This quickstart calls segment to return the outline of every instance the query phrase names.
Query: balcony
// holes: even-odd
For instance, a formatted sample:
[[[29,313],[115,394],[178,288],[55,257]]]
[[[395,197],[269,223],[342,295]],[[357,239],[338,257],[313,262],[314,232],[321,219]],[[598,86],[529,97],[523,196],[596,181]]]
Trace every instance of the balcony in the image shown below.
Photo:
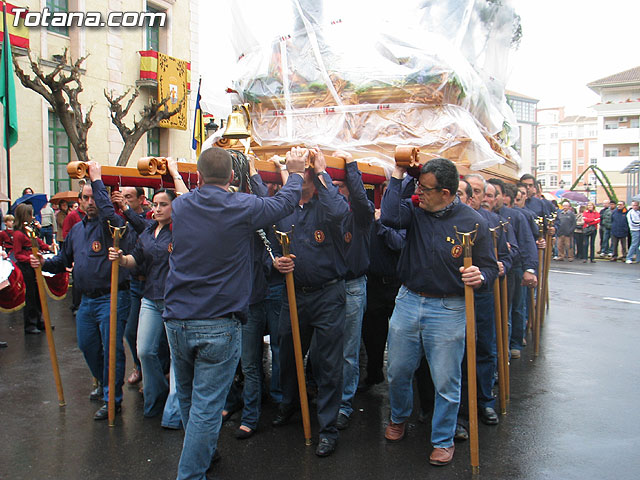
[[[615,144],[640,143],[640,128],[617,128],[619,129],[601,130],[600,132],[602,144],[606,145]]]

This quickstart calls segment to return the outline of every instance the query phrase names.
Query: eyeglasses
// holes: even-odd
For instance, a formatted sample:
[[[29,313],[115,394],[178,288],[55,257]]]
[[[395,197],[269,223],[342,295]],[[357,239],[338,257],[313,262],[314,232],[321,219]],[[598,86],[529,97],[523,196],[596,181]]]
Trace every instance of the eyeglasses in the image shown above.
[[[415,184],[415,188],[420,190],[425,193],[436,190],[442,190],[442,187],[438,186],[434,187],[427,187],[423,185],[418,181],[416,181]]]

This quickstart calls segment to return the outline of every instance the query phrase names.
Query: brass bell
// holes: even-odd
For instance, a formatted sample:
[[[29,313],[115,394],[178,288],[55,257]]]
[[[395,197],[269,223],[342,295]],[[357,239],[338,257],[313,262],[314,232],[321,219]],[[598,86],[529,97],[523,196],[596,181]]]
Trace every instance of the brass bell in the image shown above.
[[[232,112],[228,117],[225,131],[222,136],[223,138],[234,139],[245,139],[251,136],[249,129],[250,123],[250,117],[248,108],[248,104],[243,104],[241,105],[233,105]],[[244,120],[246,115],[246,121]]]

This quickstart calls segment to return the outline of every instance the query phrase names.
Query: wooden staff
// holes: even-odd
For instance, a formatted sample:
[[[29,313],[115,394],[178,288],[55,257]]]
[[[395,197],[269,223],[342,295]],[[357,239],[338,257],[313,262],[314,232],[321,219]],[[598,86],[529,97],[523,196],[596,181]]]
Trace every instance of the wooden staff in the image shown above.
[[[528,287],[529,299],[528,317],[526,327],[526,333],[531,333],[532,331],[533,325],[535,321],[535,287]]]
[[[115,416],[116,402],[115,398],[116,370],[116,348],[117,326],[118,283],[119,273],[119,265],[118,260],[112,261],[111,280],[110,313],[109,336],[109,357],[108,394],[108,423],[110,427],[115,426]],[[113,239],[113,245],[114,249],[118,250],[120,241],[126,229],[126,226],[120,227],[114,227],[109,222],[109,226]]]
[[[552,248],[550,247],[552,240],[552,236],[549,230],[553,225],[556,215],[554,212],[552,215],[546,218],[547,226],[546,243],[547,241],[547,250],[545,258],[544,275],[545,280],[544,285],[544,299],[546,306],[546,312],[549,308],[549,275],[550,265],[552,254]],[[542,325],[544,325],[544,315],[543,317]]]
[[[538,253],[539,275],[536,292],[536,310],[534,318],[534,355],[539,356],[540,340],[540,332],[543,313],[543,288],[542,286],[545,279],[544,272],[544,259],[545,249],[538,248]],[[538,239],[540,240],[544,238],[544,219],[539,216],[536,220],[539,230],[539,234]]]
[[[311,428],[307,394],[301,342],[294,283],[293,272],[290,272],[285,275],[291,325],[296,367],[304,434],[305,438],[305,445],[309,446],[312,444],[311,439]],[[281,232],[276,230],[274,225],[275,233],[282,247],[283,256],[290,257],[290,241],[289,234],[292,232]]]
[[[59,406],[62,407],[66,405],[64,398],[64,394],[62,385],[57,356],[51,325],[44,279],[40,265],[34,269],[36,278],[44,322],[46,335],[49,349],[51,363],[58,396]],[[32,253],[37,259],[39,254],[39,247],[36,236],[35,230],[25,225],[26,230],[30,239],[32,247]]]
[[[501,302],[502,338],[505,354],[504,362],[505,378],[505,395],[507,402],[510,400],[510,381],[509,358],[509,317],[508,296],[507,277],[506,272],[500,279]],[[509,221],[505,222],[501,222],[502,229],[506,233],[508,227]]]
[[[502,320],[500,294],[499,279],[497,276],[493,283],[494,305],[494,311],[496,335],[496,343],[498,356],[497,360],[499,389],[500,407],[501,414],[506,414],[506,396],[505,373],[505,351],[502,332]],[[498,250],[497,246],[498,240],[498,230],[502,227],[489,228],[492,235],[495,257],[498,258]]]
[[[479,448],[478,425],[477,398],[476,369],[476,344],[474,295],[473,288],[465,285],[466,329],[467,373],[468,387],[469,432],[470,446],[470,455],[472,471],[475,474],[479,473]],[[462,243],[464,255],[464,268],[466,269],[472,266],[472,247],[479,227],[477,223],[475,228],[472,232],[460,233],[454,225],[454,227],[457,237]]]

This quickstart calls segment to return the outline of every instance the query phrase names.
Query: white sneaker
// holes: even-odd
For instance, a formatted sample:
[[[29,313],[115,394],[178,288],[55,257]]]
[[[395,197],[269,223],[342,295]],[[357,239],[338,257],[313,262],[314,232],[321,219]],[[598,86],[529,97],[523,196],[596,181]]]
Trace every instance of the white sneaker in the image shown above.
[[[631,264],[634,262],[631,260],[626,260],[625,264],[626,263],[627,264]]]

